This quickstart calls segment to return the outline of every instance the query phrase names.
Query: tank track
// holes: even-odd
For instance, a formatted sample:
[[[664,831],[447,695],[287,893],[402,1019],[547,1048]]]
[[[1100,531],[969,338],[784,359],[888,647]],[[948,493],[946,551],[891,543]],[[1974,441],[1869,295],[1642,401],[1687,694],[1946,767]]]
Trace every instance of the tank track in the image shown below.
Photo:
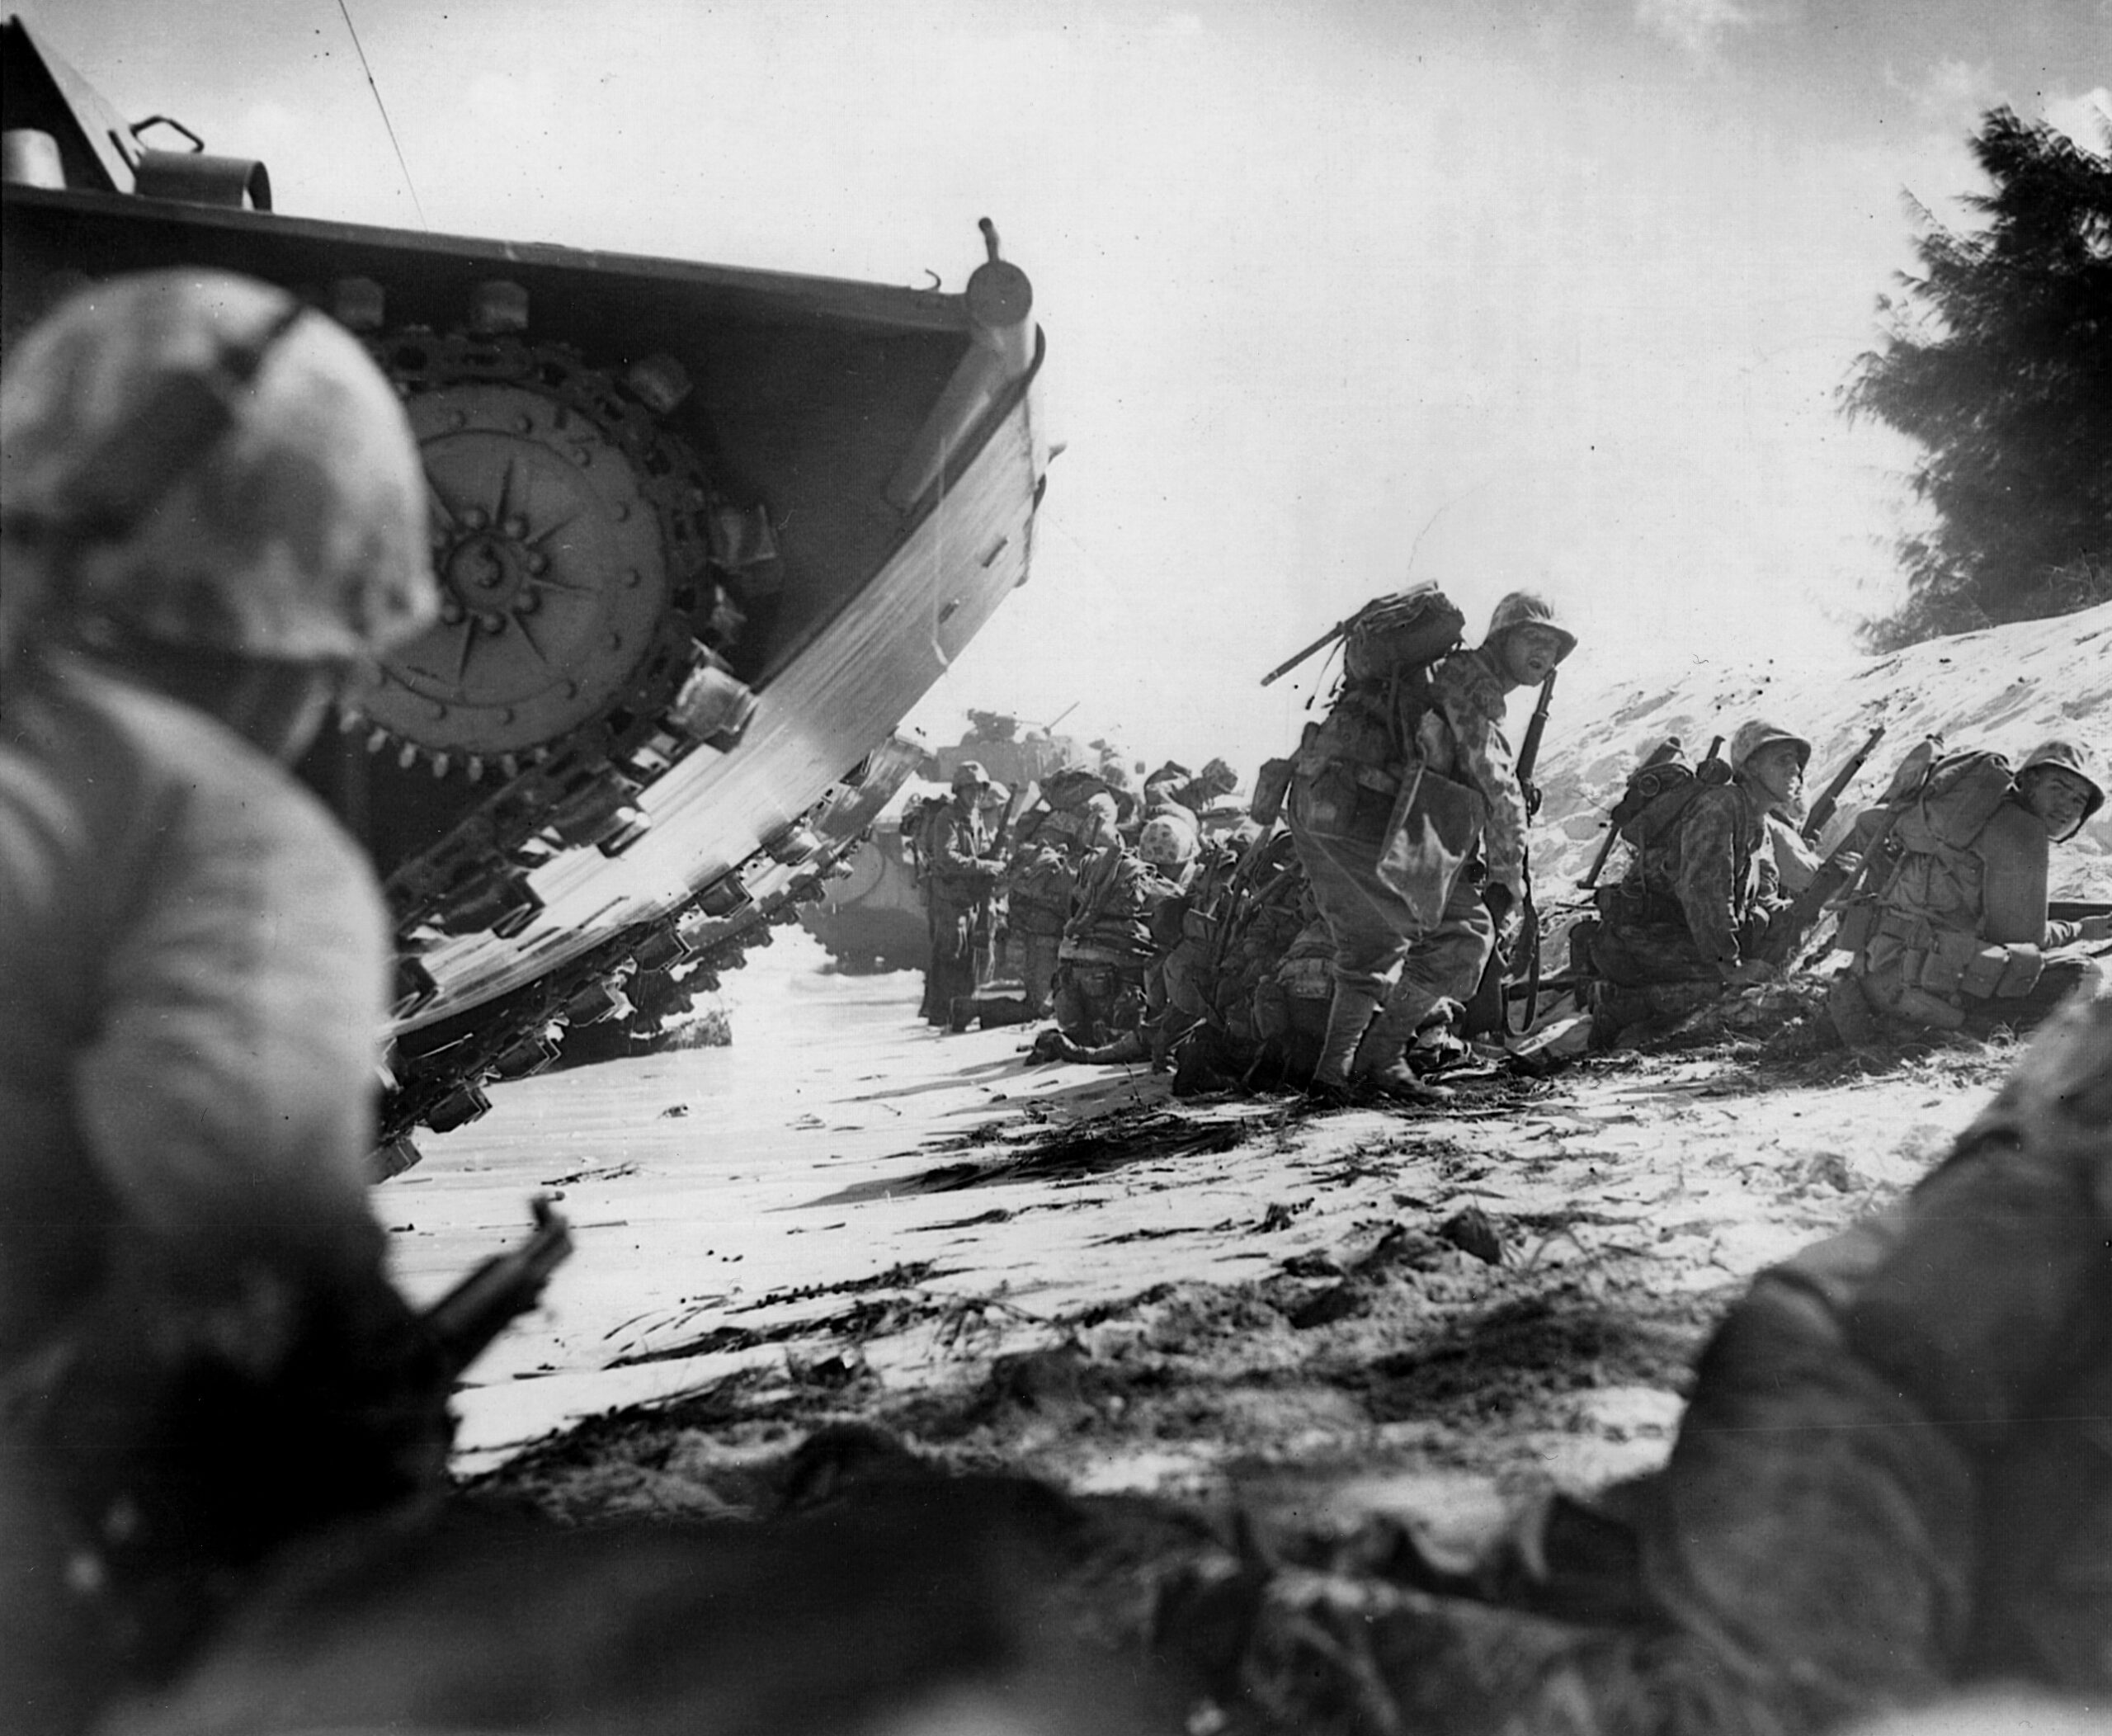
[[[896,738],[883,744],[801,818],[775,835],[756,854],[658,919],[637,924],[513,994],[453,1021],[408,1034],[393,1049],[384,1069],[375,1171],[383,1177],[417,1161],[411,1135],[420,1125],[445,1133],[487,1111],[486,1083],[530,1077],[557,1062],[568,1031],[611,1019],[632,1019],[634,1035],[648,1037],[664,1018],[686,1009],[694,994],[717,988],[721,974],[738,967],[752,947],[771,944],[772,927],[794,920],[799,906],[820,899],[827,879],[846,870],[849,856],[869,836],[874,818],[912,773],[918,752],[912,745]],[[399,1014],[432,989],[413,955],[399,955]],[[640,1019],[633,996],[647,1008]]]
[[[700,459],[665,423],[690,387],[672,357],[649,356],[615,375],[563,345],[532,342],[515,331],[368,328],[367,347],[403,394],[432,485],[434,562],[443,595],[441,620],[341,707],[340,729],[364,734],[365,748],[460,787],[472,804],[436,841],[394,865],[384,884],[398,942],[397,1021],[410,1019],[438,992],[419,956],[449,939],[484,932],[511,939],[540,913],[529,873],[563,851],[589,847],[618,856],[647,830],[640,795],[700,746],[733,747],[755,701],[728,664],[745,616],[746,574],[776,558],[766,514],[721,499]],[[434,1026],[399,1034],[384,1070],[378,1172],[392,1173],[415,1160],[413,1128],[449,1130],[485,1111],[485,1083],[530,1075],[554,1062],[568,1030],[620,1018],[642,1034],[681,1008],[821,890],[912,763],[908,751],[884,748],[752,856],[658,920],[635,925],[509,996]],[[507,285],[489,290],[504,324]]]

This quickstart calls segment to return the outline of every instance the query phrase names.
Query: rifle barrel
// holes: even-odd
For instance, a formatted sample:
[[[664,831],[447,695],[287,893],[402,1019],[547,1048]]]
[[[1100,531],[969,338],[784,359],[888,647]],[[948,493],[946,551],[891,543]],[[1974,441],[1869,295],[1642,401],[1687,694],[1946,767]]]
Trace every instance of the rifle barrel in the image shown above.
[[[1837,809],[1839,799],[1883,738],[1887,727],[1880,721],[1859,750],[1851,755],[1814,802],[1799,833],[1808,843],[1814,843]]]
[[[1317,639],[1273,669],[1262,677],[1260,685],[1266,687],[1346,632],[1350,621],[1346,619],[1336,623]]]

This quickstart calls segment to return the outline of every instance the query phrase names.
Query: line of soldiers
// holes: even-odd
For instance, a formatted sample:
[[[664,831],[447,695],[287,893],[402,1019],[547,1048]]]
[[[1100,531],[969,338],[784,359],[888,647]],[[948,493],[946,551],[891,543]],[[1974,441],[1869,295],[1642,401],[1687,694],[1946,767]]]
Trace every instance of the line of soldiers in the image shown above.
[[[1572,955],[1586,983],[1598,1042],[1667,1025],[1730,989],[1764,982],[1794,966],[1817,920],[1809,889],[1822,871],[1845,913],[1831,944],[1850,958],[1832,983],[1827,1010],[1844,1042],[1867,1043],[1887,1024],[1981,1031],[2035,1025],[2077,987],[2090,963],[2075,947],[2112,938],[2112,916],[2053,918],[2048,898],[2050,845],[2072,837],[2103,806],[2105,795],[2086,748],[2058,738],[2037,745],[2016,765],[1984,750],[1940,757],[1933,739],[1911,753],[1882,801],[1864,813],[1827,863],[1818,862],[1798,828],[1812,743],[1770,721],[1754,719],[1736,732],[1724,779],[1681,778],[1659,794],[1623,828],[1635,852],[1624,878],[1596,894],[1596,916],[1572,936]]]
[[[1343,625],[1344,677],[1325,719],[1308,726],[1294,757],[1264,768],[1253,825],[1204,839],[1195,814],[1232,781],[1219,762],[1199,780],[1170,765],[1133,793],[1109,766],[1056,774],[1011,834],[992,823],[989,782],[971,762],[926,833],[934,960],[925,1016],[944,1024],[990,976],[998,900],[1025,988],[1013,1016],[1057,1021],[1037,1051],[1046,1058],[1181,1060],[1186,1082],[1265,1074],[1309,1083],[1316,1092],[1431,1104],[1450,1094],[1431,1078],[1503,1016],[1502,969],[1534,918],[1525,853],[1533,790],[1505,731],[1509,696],[1550,682],[1577,639],[1544,597],[1520,590],[1500,601],[1478,644],[1458,644],[1458,612],[1427,585],[1370,604]],[[1911,754],[1888,791],[1825,861],[1813,847],[1845,776],[1808,817],[1803,791],[1812,743],[1769,719],[1752,718],[1696,769],[1661,753],[1639,771],[1615,818],[1632,858],[1571,933],[1571,984],[1591,1015],[1595,1045],[1647,1040],[1728,993],[1781,978],[1833,907],[1847,910],[1831,944],[1850,956],[1832,982],[1827,1007],[1844,1041],[1866,1043],[1888,1024],[1982,1030],[2035,1023],[2074,987],[2112,923],[2103,913],[2055,919],[2048,903],[2048,851],[2097,814],[2105,796],[2087,748],[2066,740],[2042,743],[2015,765],[1985,751],[1941,756],[1933,739]]]

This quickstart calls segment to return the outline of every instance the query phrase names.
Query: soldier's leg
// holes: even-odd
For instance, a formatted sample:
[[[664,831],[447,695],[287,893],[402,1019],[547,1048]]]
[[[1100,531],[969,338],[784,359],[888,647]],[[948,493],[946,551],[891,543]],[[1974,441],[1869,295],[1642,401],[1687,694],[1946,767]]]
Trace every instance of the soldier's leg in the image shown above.
[[[940,942],[940,911],[926,894],[927,950],[924,969],[924,988],[918,1016],[929,1022],[943,1022],[945,1016],[943,1005],[937,998],[939,985]]]
[[[1334,985],[1327,1024],[1312,1082],[1318,1089],[1340,1088],[1348,1081],[1351,1062],[1365,1033],[1385,1002],[1388,989],[1406,951],[1412,918],[1402,902],[1358,862],[1347,861],[1323,839],[1293,827],[1315,907],[1327,922],[1333,945],[1332,965]]]
[[[1422,1025],[1449,1004],[1457,1006],[1473,993],[1495,946],[1495,927],[1478,889],[1463,880],[1454,886],[1437,928],[1413,940],[1399,978],[1378,1019],[1374,1021],[1353,1061],[1352,1076],[1389,1076],[1402,1065],[1406,1049]]]
[[[1028,1007],[1036,1018],[1047,1016],[1050,1009],[1053,987],[1056,973],[1059,937],[1054,935],[1029,933],[1021,936],[1023,988]]]
[[[931,1006],[926,1016],[931,1023],[950,1025],[953,1000],[973,996],[974,989],[973,914],[970,910],[948,907],[938,912],[934,924],[932,960],[928,975]]]

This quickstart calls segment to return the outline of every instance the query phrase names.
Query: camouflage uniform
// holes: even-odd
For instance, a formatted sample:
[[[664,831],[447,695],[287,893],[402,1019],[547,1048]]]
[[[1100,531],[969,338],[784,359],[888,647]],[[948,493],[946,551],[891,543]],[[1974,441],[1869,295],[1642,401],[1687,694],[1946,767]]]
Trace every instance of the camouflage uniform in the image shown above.
[[[1376,740],[1350,799],[1322,818],[1313,777],[1304,766],[1293,790],[1289,818],[1314,899],[1333,936],[1336,981],[1386,998],[1370,1040],[1375,1047],[1407,1036],[1446,1004],[1471,997],[1494,946],[1495,930],[1481,888],[1493,884],[1522,901],[1525,814],[1503,724],[1506,694],[1490,649],[1459,650],[1433,666],[1426,703],[1404,687],[1393,697],[1344,696],[1365,707],[1370,719],[1365,734]],[[1400,784],[1417,765],[1476,792],[1483,807],[1477,860],[1454,880],[1437,922],[1428,922],[1378,873],[1379,845]],[[1388,736],[1413,745],[1387,755],[1379,743]]]
[[[1773,919],[1787,907],[1777,882],[1765,794],[1736,776],[1728,783],[1699,786],[1671,824],[1642,845],[1622,881],[1602,889],[1596,899],[1601,922],[1590,941],[1591,968],[1602,983],[1594,989],[1593,1006],[1605,1035],[1642,1018],[1692,1010],[1719,994],[1728,972],[1764,950]]]

